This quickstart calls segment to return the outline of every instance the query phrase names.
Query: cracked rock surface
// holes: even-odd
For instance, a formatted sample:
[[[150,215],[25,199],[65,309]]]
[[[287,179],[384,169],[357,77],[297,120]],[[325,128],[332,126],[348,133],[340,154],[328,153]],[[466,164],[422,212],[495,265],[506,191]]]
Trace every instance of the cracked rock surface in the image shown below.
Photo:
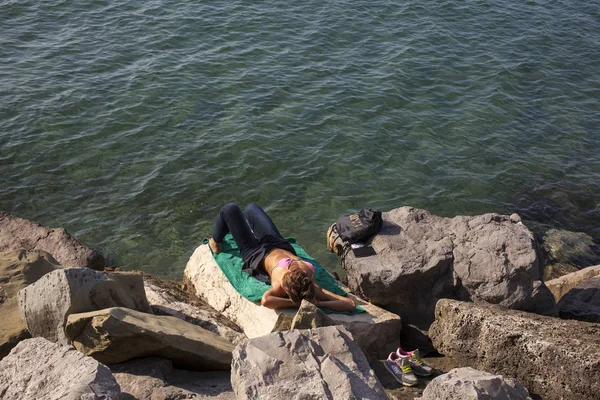
[[[600,324],[566,320],[506,309],[491,304],[463,302],[443,298],[437,304],[435,321],[428,332],[435,346],[441,354],[458,359],[464,365],[469,365],[482,370],[518,379],[530,392],[540,395],[544,400],[576,399],[597,399],[600,392]]]
[[[399,207],[383,214],[384,223],[381,232],[374,237],[371,244],[377,255],[355,259],[351,251],[344,257],[343,266],[347,272],[350,289],[360,296],[401,316],[404,323],[414,324],[425,330],[433,321],[436,301],[444,297],[468,301],[484,301],[506,307],[548,315],[556,315],[556,306],[552,295],[541,279],[541,265],[536,249],[533,235],[516,214],[510,216],[494,214],[448,218],[433,215],[427,211],[410,207]]]
[[[342,326],[331,326],[313,329],[278,332],[252,339],[236,348],[233,355],[231,380],[237,399],[366,399],[387,399],[384,389],[369,365],[367,359],[353,339],[351,334]]]
[[[109,369],[91,358],[85,356],[70,346],[62,346],[41,338],[23,340],[13,349],[9,355],[0,361],[0,398],[4,400],[37,400],[41,399],[52,400],[115,400],[120,398],[120,387]]]

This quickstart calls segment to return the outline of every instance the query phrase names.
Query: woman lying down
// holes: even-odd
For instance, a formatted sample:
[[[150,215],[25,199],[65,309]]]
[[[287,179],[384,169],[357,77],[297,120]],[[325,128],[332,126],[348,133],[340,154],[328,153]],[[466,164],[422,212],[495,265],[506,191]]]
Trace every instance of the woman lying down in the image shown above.
[[[265,271],[270,276],[272,287],[264,293],[261,304],[266,307],[274,309],[297,307],[302,300],[306,300],[320,307],[324,307],[338,311],[354,311],[355,303],[351,299],[337,295],[319,287],[315,280],[315,267],[310,263],[299,258],[290,243],[284,239],[270,218],[261,207],[255,204],[248,205],[245,210],[246,218],[237,204],[230,203],[222,207],[217,217],[212,237],[209,240],[209,245],[214,254],[221,252],[221,244],[226,234],[231,233],[240,251],[245,267],[253,271]]]

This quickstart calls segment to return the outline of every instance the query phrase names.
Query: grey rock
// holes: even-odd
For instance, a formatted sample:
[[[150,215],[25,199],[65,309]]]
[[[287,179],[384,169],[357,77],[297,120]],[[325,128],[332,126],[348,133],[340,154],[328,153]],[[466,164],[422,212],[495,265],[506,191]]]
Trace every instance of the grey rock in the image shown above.
[[[175,289],[167,285],[162,281],[153,278],[152,283],[146,280],[144,282],[144,286],[147,298],[154,313],[158,315],[166,315],[175,317],[203,328],[222,337],[233,344],[238,344],[245,340],[246,336],[240,328],[219,313],[210,306],[199,299],[188,296],[184,299],[178,299],[178,297],[187,295],[179,291],[174,293]]]
[[[66,267],[85,267],[103,271],[105,264],[104,258],[100,253],[89,248],[82,244],[73,237],[63,228],[48,228],[26,219],[16,217],[4,212],[0,212],[0,252],[12,251],[20,249],[33,250],[44,250],[51,254],[62,265]]]
[[[237,347],[233,356],[231,381],[237,399],[387,399],[384,389],[371,369],[366,358],[347,330],[340,325],[306,330],[294,330],[273,333],[252,339]]]
[[[569,291],[558,303],[559,312],[560,318],[573,319],[591,322],[600,322],[600,277],[596,277],[585,281]]]
[[[569,320],[565,320],[512,310],[485,303],[472,303],[446,299],[437,302],[436,318],[429,331],[430,338],[440,353],[460,360],[462,365],[467,365],[518,379],[531,392],[542,396],[544,400],[563,399],[597,399],[597,395],[600,391],[600,324],[595,324]]]
[[[518,381],[514,379],[477,370],[467,367],[465,368],[457,368],[435,378],[430,382],[424,391],[420,400],[532,400],[528,392]]]
[[[20,341],[30,337],[20,313],[17,292],[36,281],[45,274],[61,267],[58,263],[49,253],[39,250],[28,251],[21,249],[0,254],[0,313],[2,320],[0,324],[0,359],[7,355],[14,346]]]
[[[4,400],[37,400],[41,399],[54,400],[105,400],[118,399],[120,394],[120,387],[109,369],[91,358],[85,356],[69,346],[61,346],[42,338],[26,339],[19,343],[6,358],[0,361],[0,397]]]
[[[34,283],[19,291],[18,296],[21,315],[29,332],[35,337],[41,336],[51,341],[69,345],[68,339],[65,335],[64,329],[67,318],[70,314],[92,311],[112,307],[124,307],[148,313],[152,312],[145,295],[142,276],[138,273],[99,272],[86,268],[65,268],[48,273]]]
[[[171,361],[161,358],[153,357],[139,359],[123,363],[111,365],[110,368],[121,387],[123,400],[130,400],[134,399],[143,400],[209,399],[224,400],[236,400],[231,385],[229,371],[217,371],[203,372],[174,369]]]
[[[328,326],[339,325],[339,323],[337,323],[330,318],[321,310],[313,304],[303,299],[297,312],[292,321],[290,329],[309,329]]]
[[[65,328],[65,333],[79,351],[105,364],[113,364],[127,361],[134,358],[156,356],[169,359],[178,366],[200,370],[229,370],[234,347],[231,343],[219,336],[200,327],[174,317],[153,315],[119,307],[85,313],[70,315]]]
[[[426,330],[433,320],[435,304],[439,298],[450,298],[475,301],[484,301],[512,308],[550,315],[557,315],[553,297],[541,280],[541,265],[537,255],[533,234],[520,222],[514,222],[517,218],[495,214],[487,214],[473,217],[461,216],[446,218],[433,215],[426,211],[409,207],[401,207],[383,214],[384,223],[381,232],[374,237],[371,244],[377,253],[376,256],[357,258],[350,252],[344,259],[350,290],[374,303],[400,315],[404,324],[412,324]]]

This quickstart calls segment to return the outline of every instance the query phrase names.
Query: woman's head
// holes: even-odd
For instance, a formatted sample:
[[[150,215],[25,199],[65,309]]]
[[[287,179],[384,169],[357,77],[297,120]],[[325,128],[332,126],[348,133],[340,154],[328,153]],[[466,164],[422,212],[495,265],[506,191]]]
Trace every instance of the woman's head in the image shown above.
[[[301,267],[297,266],[292,263],[289,268],[288,273],[285,274],[282,279],[282,286],[289,297],[294,303],[299,304],[304,299],[312,300],[315,296],[315,290],[312,278],[307,275]]]

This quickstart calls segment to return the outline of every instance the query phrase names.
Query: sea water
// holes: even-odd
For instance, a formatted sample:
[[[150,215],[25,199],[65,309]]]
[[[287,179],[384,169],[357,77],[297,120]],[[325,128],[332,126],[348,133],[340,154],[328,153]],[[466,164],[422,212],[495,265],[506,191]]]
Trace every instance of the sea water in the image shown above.
[[[343,1],[35,0],[0,0],[0,209],[53,227],[61,226],[87,244],[101,251],[113,264],[178,279],[193,249],[210,233],[218,209],[227,202],[260,204],[270,213],[284,235],[292,236],[327,267],[335,270],[338,260],[325,249],[325,229],[341,215],[367,206],[384,211],[407,204],[445,216],[517,212],[535,232],[558,228],[581,231],[600,239],[600,2],[572,0],[534,1],[513,0],[415,1],[361,0]]]

